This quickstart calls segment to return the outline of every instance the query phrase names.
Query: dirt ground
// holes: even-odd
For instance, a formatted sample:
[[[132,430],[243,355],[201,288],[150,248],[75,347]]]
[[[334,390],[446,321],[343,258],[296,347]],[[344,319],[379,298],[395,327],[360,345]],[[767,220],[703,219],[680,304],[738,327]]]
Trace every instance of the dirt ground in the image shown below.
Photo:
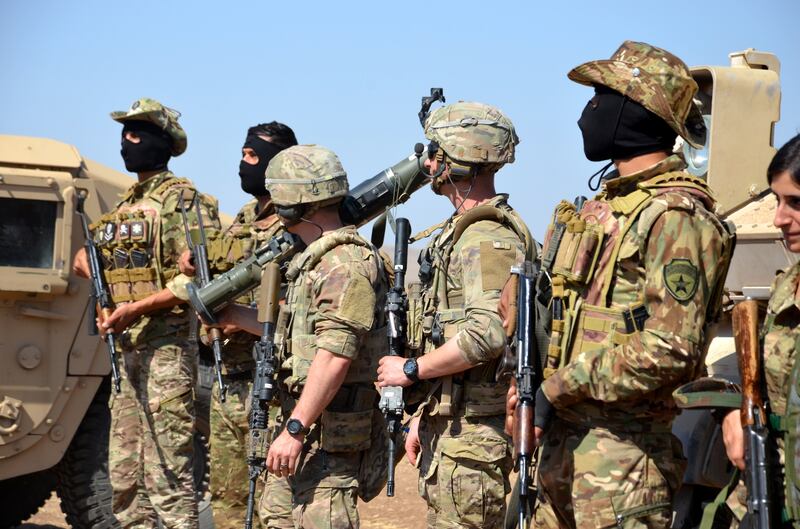
[[[362,529],[417,529],[425,526],[426,504],[417,494],[417,471],[404,460],[397,466],[395,496],[391,498],[386,497],[385,492],[367,504],[359,503],[359,509]],[[25,523],[19,529],[68,529],[66,522],[60,508],[58,499],[55,492],[42,509]]]

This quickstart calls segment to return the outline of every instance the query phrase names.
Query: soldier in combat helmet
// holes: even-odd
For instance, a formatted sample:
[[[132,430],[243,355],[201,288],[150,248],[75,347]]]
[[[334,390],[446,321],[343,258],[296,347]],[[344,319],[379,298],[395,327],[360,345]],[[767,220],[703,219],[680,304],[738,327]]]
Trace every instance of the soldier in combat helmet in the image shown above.
[[[509,441],[503,430],[506,385],[496,381],[496,371],[507,341],[496,306],[512,267],[532,258],[535,246],[526,225],[507,203],[508,196],[495,192],[495,174],[501,167],[514,161],[515,147],[519,142],[512,122],[498,109],[481,103],[459,102],[433,111],[424,123],[425,136],[433,142],[425,166],[434,177],[431,184],[434,192],[447,197],[456,211],[439,225],[411,239],[418,239],[439,230],[421,256],[421,291],[413,285],[409,290],[410,305],[420,306],[419,319],[409,318],[408,344],[416,358],[383,356],[378,373],[379,386],[410,386],[420,381],[428,381],[426,396],[413,419],[405,445],[409,461],[420,468],[420,492],[428,505],[428,527],[501,527],[505,512],[505,497],[510,488],[508,478],[512,465]],[[458,490],[453,489],[453,479],[460,483]]]
[[[95,239],[103,255],[106,279],[116,308],[100,328],[119,333],[123,363],[121,393],[112,397],[112,418],[109,459],[114,511],[123,527],[158,527],[159,521],[165,528],[196,529],[198,522],[197,506],[192,472],[194,423],[193,387],[196,374],[196,346],[189,341],[190,313],[183,301],[185,290],[177,278],[179,257],[187,246],[181,213],[181,200],[188,209],[196,191],[189,180],[176,177],[167,167],[170,157],[182,154],[187,148],[187,136],[178,122],[179,114],[154,100],[143,98],[134,102],[128,111],[112,112],[111,118],[123,124],[121,153],[127,170],[137,174],[138,179],[111,211],[93,225]],[[209,238],[216,237],[220,227],[215,201],[200,194],[199,201]],[[74,265],[76,273],[89,276],[85,253],[82,249],[76,256]]]
[[[227,335],[222,358],[224,370],[223,380],[227,389],[227,399],[222,403],[219,397],[220,388],[214,386],[211,403],[210,422],[210,457],[211,463],[210,488],[214,522],[217,529],[239,529],[245,516],[248,480],[248,470],[246,460],[246,445],[248,433],[248,408],[250,404],[254,363],[252,351],[255,336],[243,331]],[[283,232],[283,228],[264,183],[266,169],[270,161],[279,151],[298,144],[293,130],[285,124],[274,121],[249,127],[242,149],[242,157],[239,168],[240,185],[243,191],[253,196],[236,215],[233,223],[208,248],[209,268],[213,275],[224,273],[240,261],[249,257],[256,248]],[[181,257],[181,271],[188,276],[196,274],[188,251]],[[236,302],[251,307],[258,298],[258,287]]]
[[[376,249],[359,235],[354,226],[343,226],[337,209],[349,190],[346,174],[336,154],[317,145],[299,145],[277,153],[267,168],[266,185],[282,223],[288,231],[301,237],[308,247],[292,259],[285,274],[288,287],[277,325],[275,340],[278,347],[276,366],[278,397],[281,405],[280,432],[269,447],[266,463],[269,472],[259,512],[265,527],[359,527],[356,497],[361,494],[362,459],[375,438],[384,439],[381,421],[374,425],[379,396],[373,383],[379,355],[385,348],[384,306],[388,283],[384,262]],[[252,309],[233,305],[220,315],[222,325],[235,325],[254,334],[262,332]]]
[[[553,320],[544,378],[535,401],[534,434],[541,447],[537,498],[533,526],[545,528],[582,527],[670,528],[672,498],[679,487],[685,466],[680,443],[670,431],[677,410],[671,395],[674,389],[702,374],[707,325],[718,317],[723,282],[732,250],[732,237],[715,213],[715,203],[707,184],[686,172],[684,160],[671,153],[677,134],[694,146],[703,146],[706,130],[692,97],[698,88],[684,62],[665,50],[643,43],[625,41],[609,60],[591,61],[571,70],[569,79],[595,89],[579,120],[586,158],[617,166],[602,182],[601,193],[578,208],[567,200],[560,203],[543,244],[542,265],[552,279]],[[510,403],[512,410],[516,399],[512,389]]]

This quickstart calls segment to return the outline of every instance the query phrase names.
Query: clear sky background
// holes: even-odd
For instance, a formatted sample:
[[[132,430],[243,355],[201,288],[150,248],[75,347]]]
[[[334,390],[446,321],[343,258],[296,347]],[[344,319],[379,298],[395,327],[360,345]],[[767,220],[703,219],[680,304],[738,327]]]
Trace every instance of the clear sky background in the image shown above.
[[[320,143],[338,152],[353,186],[411,153],[415,143],[424,140],[417,117],[420,99],[433,86],[443,86],[448,102],[471,100],[494,104],[512,118],[521,139],[515,164],[504,167],[497,180],[498,190],[511,193],[511,204],[521,212],[536,237],[541,238],[556,201],[590,193],[585,182],[601,165],[585,160],[577,120],[592,90],[569,81],[565,75],[572,67],[587,60],[608,58],[624,39],[642,40],[670,50],[690,65],[728,65],[728,53],[752,47],[776,53],[781,61],[783,104],[774,139],[778,146],[800,131],[800,45],[797,38],[800,4],[795,0],[752,2],[729,0],[502,2],[497,1],[301,2],[108,1],[2,0],[0,7],[0,133],[48,137],[75,145],[83,155],[124,172],[119,152],[120,125],[108,118],[109,111],[126,109],[138,97],[153,97],[180,111],[189,140],[188,151],[169,165],[177,174],[191,178],[202,191],[218,197],[222,210],[233,215],[247,198],[238,186],[239,152],[249,125],[276,119],[292,126],[301,143]],[[439,221],[452,212],[448,201],[424,188],[397,212],[410,218],[415,232]]]

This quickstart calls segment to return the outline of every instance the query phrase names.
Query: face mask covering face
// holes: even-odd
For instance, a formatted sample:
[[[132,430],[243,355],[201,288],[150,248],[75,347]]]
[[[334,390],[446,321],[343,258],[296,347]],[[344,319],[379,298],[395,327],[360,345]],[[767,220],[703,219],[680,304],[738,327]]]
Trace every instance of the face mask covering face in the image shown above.
[[[241,180],[240,184],[243,191],[256,197],[269,195],[265,187],[265,173],[269,162],[282,148],[271,142],[267,141],[256,135],[248,135],[242,148],[249,148],[253,150],[258,158],[258,163],[254,164],[250,164],[243,160],[240,163],[239,175]]]
[[[127,170],[136,173],[165,170],[171,155],[172,141],[168,134],[153,123],[142,121],[127,121],[124,126],[122,133],[121,154]],[[139,138],[138,142],[129,141],[125,136],[129,132]]]

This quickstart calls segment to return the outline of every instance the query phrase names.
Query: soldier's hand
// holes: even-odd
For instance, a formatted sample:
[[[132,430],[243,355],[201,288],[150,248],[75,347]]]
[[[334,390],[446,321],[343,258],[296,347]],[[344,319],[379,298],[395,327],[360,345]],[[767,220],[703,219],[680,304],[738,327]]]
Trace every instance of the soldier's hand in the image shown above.
[[[734,409],[727,414],[723,420],[722,424],[723,440],[725,445],[727,456],[734,465],[741,470],[745,470],[744,439],[744,435],[741,420],[741,411],[738,409]]]
[[[511,315],[511,306],[514,301],[516,287],[513,281],[508,280],[503,287],[498,305],[498,312],[503,322],[503,326],[508,332],[510,323],[509,318]]]
[[[416,466],[417,457],[420,450],[419,431],[418,433],[420,417],[413,417],[409,425],[409,431],[405,441],[406,458],[412,466]]]
[[[181,255],[178,262],[178,265],[180,272],[187,276],[192,277],[196,274],[196,268],[192,262],[193,258],[192,254],[190,250],[185,250]]]
[[[220,328],[225,335],[233,334],[242,330],[242,328],[238,324],[238,315],[234,306],[228,306],[215,315],[217,318],[217,324],[213,325],[206,325],[206,327],[215,327]]]
[[[266,466],[268,471],[276,476],[283,477],[294,475],[303,444],[302,440],[292,436],[285,428],[278,437],[270,446],[266,461]]]
[[[514,415],[518,400],[516,379],[512,377],[506,399],[506,409],[505,432],[509,435],[513,436],[514,430]]]
[[[396,386],[408,387],[414,383],[406,376],[403,370],[403,366],[407,359],[399,356],[387,356],[381,357],[377,371],[379,387]]]
[[[90,269],[86,252],[85,248],[81,248],[75,255],[73,261],[72,268],[74,273],[80,277],[86,278],[90,278]]]
[[[136,303],[128,303],[118,306],[112,313],[102,324],[101,328],[106,332],[111,331],[115,333],[120,333],[123,331],[142,314],[138,312]]]

